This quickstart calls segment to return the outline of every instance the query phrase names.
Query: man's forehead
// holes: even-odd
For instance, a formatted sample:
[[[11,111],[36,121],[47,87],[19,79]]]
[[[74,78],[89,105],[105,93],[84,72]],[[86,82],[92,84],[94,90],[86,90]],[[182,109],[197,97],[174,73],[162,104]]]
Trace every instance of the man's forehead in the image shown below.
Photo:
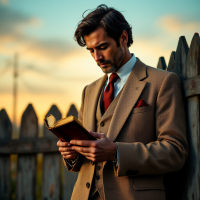
[[[99,27],[99,28],[92,32],[88,35],[85,35],[84,38],[87,48],[90,48],[95,47],[102,44],[103,43],[107,43],[109,41],[109,37],[107,35],[105,30],[101,27]]]

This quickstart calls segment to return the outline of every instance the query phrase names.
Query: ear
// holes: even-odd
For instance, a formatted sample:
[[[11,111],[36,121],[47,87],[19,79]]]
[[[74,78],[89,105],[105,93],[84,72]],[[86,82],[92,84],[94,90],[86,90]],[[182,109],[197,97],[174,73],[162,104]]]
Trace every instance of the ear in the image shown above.
[[[124,30],[123,30],[121,35],[120,38],[120,44],[123,46],[127,46],[128,40],[128,35],[126,31]]]

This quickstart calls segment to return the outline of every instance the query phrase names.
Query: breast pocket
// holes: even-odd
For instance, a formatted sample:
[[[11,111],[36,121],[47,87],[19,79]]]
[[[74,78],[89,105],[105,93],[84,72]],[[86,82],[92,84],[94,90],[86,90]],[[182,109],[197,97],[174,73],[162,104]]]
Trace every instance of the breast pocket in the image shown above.
[[[150,106],[141,107],[135,108],[132,110],[132,114],[140,113],[147,112],[151,111],[152,110],[152,106],[148,105]]]

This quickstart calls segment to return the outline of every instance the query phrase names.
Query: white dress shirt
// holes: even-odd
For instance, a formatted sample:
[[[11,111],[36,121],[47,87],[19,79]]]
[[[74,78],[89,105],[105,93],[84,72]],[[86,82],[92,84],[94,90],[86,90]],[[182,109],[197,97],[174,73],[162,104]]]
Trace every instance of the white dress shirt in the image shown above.
[[[119,77],[117,81],[114,84],[114,99],[117,96],[125,84],[135,64],[137,60],[134,54],[133,53],[131,59],[127,62],[116,72]],[[109,82],[110,78],[110,77],[112,73],[109,73],[107,74],[108,76],[104,89],[104,91],[107,86]],[[102,108],[102,104],[103,96],[102,94],[101,101],[101,106]]]

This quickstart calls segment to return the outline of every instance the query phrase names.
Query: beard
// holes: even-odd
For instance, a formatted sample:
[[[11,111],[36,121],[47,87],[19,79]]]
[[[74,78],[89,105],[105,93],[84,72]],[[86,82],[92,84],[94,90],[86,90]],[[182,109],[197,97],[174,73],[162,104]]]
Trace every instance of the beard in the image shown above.
[[[97,65],[101,68],[103,72],[107,74],[107,73],[111,73],[119,71],[118,70],[121,66],[121,64],[124,58],[124,54],[125,54],[121,46],[117,48],[119,48],[119,52],[118,50],[117,52],[113,57],[111,60],[107,60],[103,59],[97,62]],[[107,66],[106,67],[102,67],[100,66],[105,64],[107,64]]]

